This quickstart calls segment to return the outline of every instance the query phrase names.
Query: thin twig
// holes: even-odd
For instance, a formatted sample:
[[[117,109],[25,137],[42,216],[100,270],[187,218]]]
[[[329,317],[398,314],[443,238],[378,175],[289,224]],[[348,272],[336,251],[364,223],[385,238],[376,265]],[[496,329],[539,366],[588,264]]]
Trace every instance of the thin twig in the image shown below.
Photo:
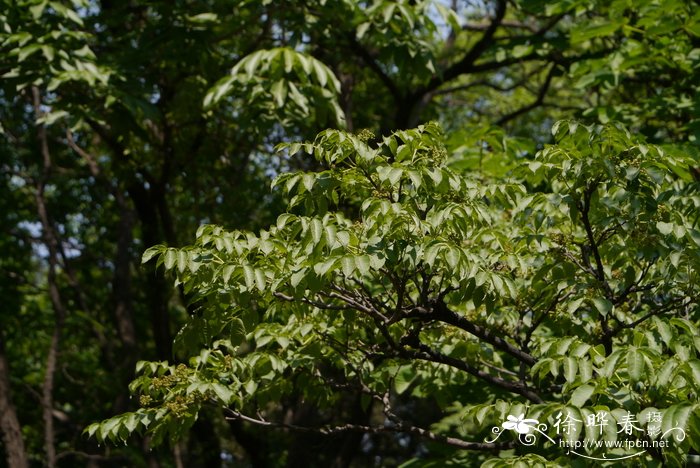
[[[407,425],[392,425],[374,426],[351,423],[331,426],[310,427],[264,420],[265,419],[251,417],[231,409],[225,411],[230,415],[225,419],[245,421],[252,424],[271,428],[293,430],[293,431],[326,435],[331,435],[348,432],[359,432],[369,434],[392,433],[407,433],[416,435],[422,438],[469,450],[497,451],[512,448],[513,442],[501,443],[470,442],[453,437],[443,436],[419,427]]]

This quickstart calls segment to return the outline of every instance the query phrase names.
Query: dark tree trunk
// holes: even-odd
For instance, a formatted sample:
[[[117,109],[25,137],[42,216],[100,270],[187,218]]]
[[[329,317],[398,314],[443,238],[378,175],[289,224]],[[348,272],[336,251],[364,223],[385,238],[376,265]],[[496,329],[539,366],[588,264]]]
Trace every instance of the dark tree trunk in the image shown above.
[[[216,468],[221,467],[222,462],[221,457],[221,447],[213,425],[210,418],[207,418],[205,414],[201,414],[199,419],[194,424],[191,433],[188,450],[186,467],[195,468]]]
[[[155,272],[152,266],[145,276],[147,294],[146,298],[151,316],[151,325],[156,347],[157,358],[161,360],[172,360],[172,338],[168,310],[168,287],[161,275]],[[134,203],[141,227],[142,233],[141,237],[145,246],[151,247],[163,241],[163,237],[160,232],[157,205],[152,196],[152,191],[145,188],[141,184],[134,183],[129,188],[129,194]]]
[[[62,247],[50,216],[45,197],[45,188],[51,175],[53,168],[47,132],[45,125],[38,125],[37,130],[37,136],[40,147],[40,153],[43,166],[40,178],[36,181],[35,196],[37,213],[42,227],[42,236],[48,252],[48,261],[47,282],[51,304],[54,312],[55,322],[46,362],[46,366],[41,396],[41,402],[43,409],[44,431],[44,440],[46,455],[46,467],[51,468],[56,466],[55,432],[53,419],[54,403],[54,384],[56,370],[58,366],[59,348],[61,339],[63,324],[67,315],[67,311],[61,296],[57,280],[57,271],[60,265],[59,255]],[[43,116],[40,93],[38,87],[32,87],[32,94],[34,111],[37,119]]]
[[[121,344],[122,359],[120,363],[125,389],[134,376],[137,353],[137,340],[133,316],[133,300],[131,267],[132,263],[131,246],[133,239],[132,232],[134,220],[132,211],[125,200],[122,192],[117,188],[114,192],[120,214],[115,259],[115,269],[112,284],[112,296],[114,317]],[[128,410],[128,393],[120,392],[115,403],[114,412],[119,413]]]
[[[250,463],[253,468],[264,468],[268,466],[266,454],[268,453],[268,449],[265,438],[258,435],[252,434],[246,431],[242,422],[238,420],[229,419],[228,422],[231,432],[235,439],[245,450],[249,458]]]
[[[0,333],[0,429],[9,468],[27,468],[28,464],[21,429],[15,408],[11,400],[9,373],[9,368],[5,354],[4,341],[3,337]]]

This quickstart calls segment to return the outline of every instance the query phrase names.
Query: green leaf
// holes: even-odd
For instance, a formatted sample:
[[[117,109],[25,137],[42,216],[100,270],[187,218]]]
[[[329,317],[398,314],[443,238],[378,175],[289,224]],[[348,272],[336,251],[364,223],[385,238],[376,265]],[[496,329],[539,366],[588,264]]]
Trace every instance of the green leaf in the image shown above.
[[[566,357],[563,361],[564,376],[567,382],[571,383],[575,381],[577,375],[578,365],[575,359],[571,357]]]
[[[212,389],[222,404],[226,405],[230,404],[233,398],[234,394],[232,390],[225,386],[219,383],[212,383],[211,386]]]
[[[347,255],[349,256],[344,256],[341,260],[341,265],[343,274],[347,277],[351,277],[356,267],[356,263],[353,256]]]
[[[668,346],[670,345],[673,338],[673,334],[671,328],[668,323],[664,320],[657,317],[653,317],[653,321],[664,343]]]
[[[89,437],[93,437],[100,427],[100,423],[92,423],[84,429],[83,433],[87,433]]]
[[[310,228],[311,232],[313,241],[316,245],[319,243],[322,237],[324,229],[323,223],[319,219],[314,219],[311,221]]]
[[[696,385],[700,385],[700,360],[696,359],[689,360],[686,364],[691,371],[691,374],[693,378],[693,380]]]
[[[664,410],[661,429],[663,434],[675,428],[679,428],[684,431],[687,427],[690,416],[693,410],[693,405],[686,403],[672,406]],[[676,437],[680,434],[671,432],[667,437]]]
[[[515,58],[520,58],[525,56],[529,54],[534,50],[534,46],[530,45],[516,45],[512,50],[512,56]]]
[[[106,420],[100,423],[98,430],[98,438],[103,441],[108,439],[113,441],[116,439],[116,435],[123,416],[118,416]]]
[[[42,16],[45,9],[48,3],[48,0],[46,0],[29,7],[29,10],[34,20],[37,20]]]
[[[596,297],[592,299],[593,304],[598,311],[602,316],[607,316],[612,310],[613,306],[611,302],[605,298],[601,297]]]
[[[619,359],[621,358],[623,350],[619,349],[611,354],[605,358],[603,366],[599,370],[600,374],[605,377],[611,377],[617,368]]]
[[[256,269],[254,270],[255,278],[255,282],[257,287],[259,291],[264,292],[266,289],[267,279],[264,271],[260,269]]]
[[[403,170],[399,168],[390,166],[380,166],[376,168],[380,181],[384,182],[388,181],[392,186],[397,184],[403,174]]]
[[[188,254],[186,251],[180,250],[178,251],[177,252],[177,268],[180,273],[183,273],[187,268],[189,263],[189,259]]]
[[[231,319],[229,326],[230,339],[232,344],[235,345],[242,343],[246,336],[246,329],[244,323],[239,317],[235,317]]]
[[[221,79],[207,92],[203,101],[203,107],[206,111],[211,108],[224,98],[225,96],[229,95],[234,88],[234,83],[236,82],[236,78],[232,76],[228,76]]]
[[[580,377],[582,382],[586,382],[592,379],[593,373],[593,369],[591,361],[588,359],[582,359],[578,361],[578,365]]]
[[[41,50],[41,46],[37,44],[31,44],[26,46],[19,49],[18,52],[18,61],[21,62],[25,61],[31,55],[40,50]]]
[[[162,253],[163,247],[159,245],[157,246],[151,247],[146,250],[143,254],[142,257],[142,262],[140,263],[144,264],[150,261],[153,257]]]
[[[292,286],[296,288],[300,283],[305,276],[306,276],[307,272],[306,268],[302,268],[291,275],[290,282]]]
[[[284,80],[279,80],[272,85],[271,90],[272,95],[275,100],[276,104],[281,108],[284,104],[286,99],[287,93],[287,88],[286,84]]]
[[[582,25],[574,29],[571,34],[571,44],[577,44],[587,40],[610,35],[615,32],[620,28],[621,24],[614,22],[605,22],[601,24],[591,24],[584,21]]]
[[[163,258],[165,268],[168,270],[172,269],[172,268],[177,260],[177,251],[174,249],[171,248],[167,249]]]
[[[314,174],[303,174],[302,179],[302,183],[305,189],[309,192],[311,192],[315,183],[316,179]]]
[[[371,263],[370,257],[367,255],[362,255],[355,258],[355,263],[360,274],[365,275],[370,271]]]
[[[656,223],[656,226],[660,233],[664,235],[667,235],[673,232],[674,227],[674,223],[668,223],[660,221]]]
[[[369,29],[372,23],[368,22],[364,22],[357,26],[356,33],[356,35],[358,39],[362,39]]]
[[[255,272],[254,268],[249,265],[244,265],[243,268],[244,279],[247,290],[252,290],[256,284],[256,279]]]
[[[385,23],[388,23],[391,19],[393,15],[396,4],[387,1],[383,9],[383,18]]]
[[[337,236],[336,236],[339,243],[343,246],[348,246],[350,242],[350,233],[346,231],[339,231],[341,232],[337,232]]]
[[[394,388],[397,394],[401,395],[409,388],[411,384],[416,378],[416,373],[414,369],[408,366],[404,366],[397,374],[394,380]]]
[[[212,23],[218,21],[218,16],[214,13],[202,13],[197,15],[189,16],[186,18],[189,23],[200,24]]]
[[[314,271],[320,276],[324,275],[335,266],[337,259],[336,257],[325,260],[324,262],[318,263],[314,266]]]
[[[570,404],[579,408],[583,407],[588,399],[590,399],[595,392],[595,385],[585,384],[576,388],[572,394],[570,401]]]
[[[139,420],[138,419],[134,413],[127,413],[127,414],[123,422],[123,423],[125,427],[129,433],[133,433],[135,431],[139,424]]]
[[[645,366],[645,360],[643,355],[639,349],[633,347],[628,350],[626,358],[627,362],[627,367],[630,379],[632,382],[636,382],[640,380],[644,372]]]

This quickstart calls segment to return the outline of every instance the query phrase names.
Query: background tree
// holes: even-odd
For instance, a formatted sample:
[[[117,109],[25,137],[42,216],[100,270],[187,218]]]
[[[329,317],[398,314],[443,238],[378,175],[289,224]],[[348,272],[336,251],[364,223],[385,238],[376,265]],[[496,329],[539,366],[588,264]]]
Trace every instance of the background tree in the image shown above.
[[[485,175],[502,175],[513,167],[515,158],[531,158],[536,146],[549,139],[548,130],[555,119],[587,112],[596,120],[621,119],[656,143],[696,144],[697,7],[693,2],[590,2],[280,2],[114,2],[22,0],[2,3],[0,118],[4,213],[2,294],[8,312],[2,316],[3,353],[10,367],[0,368],[9,383],[8,414],[17,413],[28,459],[50,465],[112,461],[129,464],[172,459],[192,465],[196,459],[212,467],[222,450],[255,461],[260,453],[291,463],[309,452],[274,448],[289,444],[287,434],[267,447],[259,432],[236,422],[224,423],[216,412],[201,416],[190,442],[156,453],[135,445],[107,453],[79,434],[89,422],[133,408],[125,389],[138,359],[185,359],[187,346],[173,354],[172,338],[195,311],[182,289],[174,289],[150,266],[138,267],[141,252],[154,244],[183,245],[202,222],[252,230],[268,225],[282,209],[279,194],[268,192],[269,179],[283,170],[321,168],[314,158],[275,156],[272,149],[280,141],[309,138],[325,127],[371,128],[381,135],[436,117],[448,131],[448,150],[457,170],[479,170]],[[314,421],[313,411],[298,394],[281,403],[281,410],[300,423]],[[353,438],[316,452],[341,464],[349,461]],[[398,441],[375,449],[406,456]],[[347,414],[358,414],[357,403],[348,402]]]

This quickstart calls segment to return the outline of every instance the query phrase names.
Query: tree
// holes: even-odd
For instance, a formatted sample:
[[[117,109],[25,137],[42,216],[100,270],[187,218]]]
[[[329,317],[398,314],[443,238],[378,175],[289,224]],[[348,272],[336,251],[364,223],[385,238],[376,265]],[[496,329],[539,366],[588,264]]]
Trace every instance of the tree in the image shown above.
[[[319,162],[302,154],[276,156],[272,148],[279,142],[309,139],[325,128],[372,129],[383,136],[437,118],[446,130],[450,167],[501,178],[551,138],[548,131],[555,119],[585,116],[604,123],[614,117],[651,141],[695,154],[698,7],[690,1],[508,1],[471,2],[229,1],[63,1],[25,0],[0,2],[0,152],[3,186],[0,243],[4,250],[0,291],[7,313],[0,316],[9,385],[8,411],[17,413],[28,459],[55,465],[118,463],[218,463],[221,450],[279,458],[278,446],[293,446],[287,464],[308,457],[305,447],[329,440],[309,434],[275,436],[238,421],[224,422],[217,410],[201,414],[189,438],[168,450],[151,452],[147,439],[107,451],[79,434],[88,423],[135,408],[126,391],[137,360],[186,360],[190,352],[172,344],[175,333],[197,313],[184,289],[171,287],[151,264],[139,267],[140,252],[153,245],[183,246],[202,222],[256,232],[282,213],[281,193],[267,191],[270,177],[284,171],[322,169]],[[319,417],[299,393],[279,403],[296,424],[311,425]],[[355,432],[338,437],[318,455],[342,464],[361,440]],[[398,439],[385,439],[373,449],[387,457],[405,454]],[[344,412],[366,424],[361,401],[345,400]],[[358,205],[348,202],[347,216],[357,214]],[[3,436],[15,430],[2,425]]]
[[[572,121],[557,123],[552,131],[557,141],[519,168],[516,180],[482,180],[450,170],[438,127],[432,124],[395,133],[372,144],[361,136],[338,131],[324,131],[311,143],[282,145],[291,154],[304,150],[325,167],[325,171],[284,173],[274,183],[289,197],[286,212],[269,228],[259,232],[227,231],[213,224],[200,227],[195,244],[179,249],[157,246],[145,252],[144,263],[155,257],[196,300],[197,313],[180,333],[192,356],[188,363],[142,362],[131,390],[140,395],[141,409],[91,426],[88,431],[101,439],[120,440],[137,430],[145,430],[156,438],[177,437],[193,423],[203,404],[224,407],[229,418],[272,428],[335,434],[356,430],[372,438],[407,436],[417,455],[426,444],[441,443],[456,448],[445,460],[472,462],[514,447],[512,441],[482,442],[489,427],[525,410],[543,422],[566,410],[579,422],[599,411],[619,422],[623,408],[638,417],[659,410],[664,430],[679,426],[688,437],[670,450],[642,455],[679,464],[690,448],[697,450],[700,409],[696,400],[700,348],[697,344],[700,242],[696,204],[698,187],[686,170],[692,159],[634,140],[625,129],[615,125],[587,127]],[[321,424],[311,427],[285,422],[274,411],[274,403],[297,393],[318,407]],[[372,417],[366,425],[344,418],[343,404],[354,397]],[[430,418],[408,410],[432,405],[437,410]],[[598,436],[607,439],[619,437],[614,428]],[[488,466],[512,462],[495,458]],[[541,452],[557,457],[556,448]]]

